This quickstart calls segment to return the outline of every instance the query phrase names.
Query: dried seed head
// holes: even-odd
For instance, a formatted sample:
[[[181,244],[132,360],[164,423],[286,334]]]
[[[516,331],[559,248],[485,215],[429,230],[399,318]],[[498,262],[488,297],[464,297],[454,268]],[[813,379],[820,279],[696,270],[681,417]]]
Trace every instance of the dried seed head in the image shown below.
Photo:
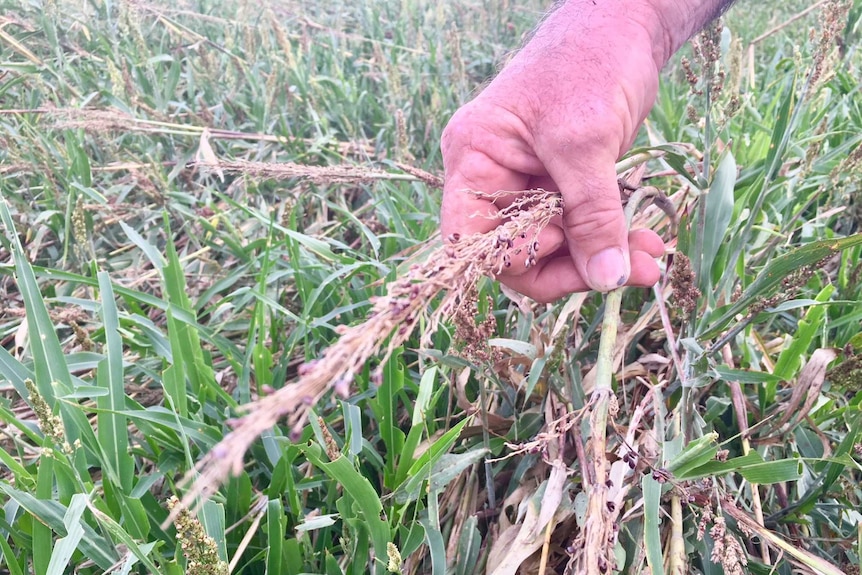
[[[691,91],[694,94],[701,95],[703,91],[698,88],[698,86],[700,79],[694,71],[691,62],[686,56],[681,59],[681,64]]]
[[[700,519],[698,523],[697,534],[697,540],[702,540],[706,532],[707,526],[713,521],[714,517],[713,511],[711,505],[707,504],[704,508]]]
[[[698,300],[701,295],[700,291],[696,288],[696,280],[689,258],[684,254],[679,252],[674,255],[674,261],[670,276],[670,280],[672,288],[672,300],[675,307],[682,313],[687,315],[691,313],[697,308]]]
[[[348,372],[348,373],[336,379],[333,385],[333,391],[339,396],[345,399],[350,397],[350,388],[354,378],[352,373]]]
[[[492,233],[471,235],[460,239],[454,259],[447,257],[442,246],[408,269],[407,274],[389,283],[386,294],[375,300],[366,320],[356,326],[338,328],[340,339],[320,354],[317,362],[301,367],[298,379],[247,406],[244,421],[219,444],[227,457],[204,457],[194,474],[187,475],[186,485],[193,482],[185,494],[188,502],[202,494],[210,493],[231,474],[242,471],[245,453],[260,434],[284,418],[293,438],[300,437],[312,405],[330,389],[337,380],[349,371],[359,373],[371,357],[379,357],[382,366],[415,330],[420,320],[425,320],[421,346],[430,348],[432,335],[462,307],[463,296],[484,277],[498,273],[502,268],[503,253],[508,254],[509,241],[524,234],[529,242],[554,219],[562,215],[562,204],[558,193],[540,190],[515,194],[479,194],[484,197],[512,199],[497,214],[504,223]],[[468,317],[477,331],[497,329],[493,313],[486,313],[480,327],[476,323],[474,312]],[[482,346],[487,346],[488,335],[481,335]],[[432,312],[426,312],[435,299],[437,303]]]
[[[812,43],[816,42],[809,84],[809,90],[814,90],[821,82],[822,76],[832,76],[830,66],[834,66],[836,45],[841,41],[841,35],[846,24],[849,12],[853,4],[852,0],[833,0],[826,3],[820,14],[820,20],[818,28],[819,35],[812,29],[809,36]]]
[[[74,320],[69,320],[69,325],[72,329],[75,335],[75,340],[78,345],[80,345],[83,351],[92,351],[94,346],[93,341],[89,338],[89,333]]]
[[[317,421],[324,439],[325,447],[327,455],[331,461],[335,461],[341,456],[341,452],[335,440],[331,434],[327,426],[325,421],[322,417],[318,416]]]
[[[726,574],[733,575],[744,575],[747,564],[747,557],[744,550],[738,540],[731,534],[727,531],[724,516],[715,517],[713,526],[710,530],[710,535],[714,541],[714,546],[711,555],[711,562],[721,564]]]

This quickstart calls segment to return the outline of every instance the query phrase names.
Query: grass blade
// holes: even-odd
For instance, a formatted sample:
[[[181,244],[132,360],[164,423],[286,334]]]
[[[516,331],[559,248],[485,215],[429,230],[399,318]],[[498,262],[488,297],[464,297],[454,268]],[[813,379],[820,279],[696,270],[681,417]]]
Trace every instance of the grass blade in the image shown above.
[[[24,575],[24,572],[19,564],[15,555],[11,547],[7,541],[5,535],[0,538],[0,550],[2,550],[2,557],[0,557],[0,562],[8,569],[9,575]]]
[[[87,496],[79,493],[73,496],[64,516],[64,524],[66,531],[66,535],[57,541],[50,556],[50,560],[47,570],[47,575],[63,575],[65,569],[83,537],[84,533],[82,522],[82,515],[87,506]]]
[[[4,199],[0,204],[0,215],[6,228],[6,234],[12,241],[15,258],[15,269],[20,290],[25,304],[27,321],[30,331],[30,349],[34,360],[35,382],[40,393],[50,406],[55,407],[55,394],[54,383],[64,386],[63,393],[70,393],[73,386],[54,327],[43,301],[39,286],[18,238],[7,204]]]
[[[712,278],[713,262],[720,248],[724,242],[726,233],[734,210],[734,190],[737,174],[737,166],[733,154],[728,150],[720,161],[715,173],[714,179],[706,196],[705,220],[701,269],[700,286],[701,292],[705,294],[712,292]]]
[[[342,456],[331,462],[324,462],[322,448],[315,443],[306,448],[305,453],[309,460],[331,478],[339,483],[355,502],[362,520],[363,525],[370,535],[374,549],[375,556],[379,559],[387,556],[387,545],[391,540],[389,526],[379,518],[383,508],[378,494],[367,478],[360,474],[346,457]],[[378,562],[373,571],[381,573],[383,566]]]
[[[285,564],[283,550],[282,552],[286,525],[286,519],[282,502],[277,499],[272,499],[267,502],[267,534],[266,571],[267,575],[283,575]]]
[[[744,312],[759,299],[769,296],[775,288],[779,286],[784,278],[803,267],[813,265],[845,249],[862,243],[862,233],[839,239],[816,241],[800,247],[774,259],[760,272],[752,283],[732,305],[726,307],[717,318],[711,320],[709,324],[699,335],[699,339],[709,339],[718,335],[733,319],[736,315]]]
[[[49,536],[52,530],[62,536],[67,535],[64,520],[66,507],[56,501],[39,499],[28,493],[16,489],[4,483],[0,483],[0,490],[16,502],[37,520],[34,527],[38,524],[47,529]],[[99,535],[89,525],[83,524],[84,534],[79,544],[81,551],[101,569],[106,570],[110,569],[117,559],[112,543]],[[50,538],[47,545],[41,549],[47,549],[51,547]]]
[[[663,557],[661,544],[660,523],[659,513],[662,485],[649,474],[643,476],[642,484],[644,503],[644,542],[647,560],[652,575],[663,575]]]
[[[108,394],[97,399],[97,404],[101,411],[97,417],[98,424],[97,433],[99,443],[115,475],[118,485],[126,495],[131,492],[134,476],[134,460],[129,450],[126,418],[122,414],[125,408],[125,394],[122,341],[119,332],[119,319],[111,283],[107,273],[103,271],[98,274],[101,296],[101,318],[104,326],[106,359],[100,362],[97,372],[97,381],[101,387],[107,390]]]
[[[432,565],[431,575],[445,575],[446,571],[446,552],[443,537],[438,528],[435,527],[429,519],[425,518],[418,520],[425,532],[425,540],[428,547]]]

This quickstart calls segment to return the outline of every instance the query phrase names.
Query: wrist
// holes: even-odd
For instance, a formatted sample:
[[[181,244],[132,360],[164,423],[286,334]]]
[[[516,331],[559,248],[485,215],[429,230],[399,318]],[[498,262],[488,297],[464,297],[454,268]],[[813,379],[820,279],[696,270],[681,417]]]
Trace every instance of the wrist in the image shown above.
[[[661,68],[678,49],[694,35],[715,19],[723,14],[735,0],[646,0],[660,31],[662,49],[657,62]]]
[[[568,22],[577,21],[586,22],[591,25],[593,21],[605,21],[614,23],[622,34],[629,34],[632,27],[640,28],[646,37],[657,68],[661,69],[675,52],[690,38],[712,20],[719,17],[735,0],[620,0],[598,3],[593,0],[567,0],[555,11],[562,14],[553,14],[549,20],[557,16],[563,17]]]
[[[560,4],[541,26],[535,37],[551,35],[560,40],[580,44],[583,48],[606,45],[610,38],[616,38],[611,43],[626,51],[632,50],[651,54],[657,70],[660,70],[695,30],[688,30],[692,15],[691,4],[696,4],[699,0],[615,0],[600,2],[593,0],[567,0]],[[572,36],[568,39],[560,37],[561,32],[563,37]]]

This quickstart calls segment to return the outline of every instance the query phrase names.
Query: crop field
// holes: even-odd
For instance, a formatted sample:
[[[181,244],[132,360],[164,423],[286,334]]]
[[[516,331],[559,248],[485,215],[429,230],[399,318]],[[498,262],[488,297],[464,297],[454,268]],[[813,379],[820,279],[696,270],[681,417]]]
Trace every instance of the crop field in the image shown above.
[[[559,195],[539,190],[511,210],[503,229],[454,241],[438,236],[443,168],[438,144],[447,119],[499,70],[539,22],[551,3],[532,0],[334,0],[0,0],[0,573],[45,575],[114,573],[320,575],[401,574],[858,574],[862,549],[862,57],[862,0],[739,2],[721,20],[685,46],[664,70],[658,99],[633,148],[617,165],[619,177],[642,188],[625,197],[633,226],[657,230],[667,245],[658,286],[572,295],[552,304],[539,304],[492,281],[516,235],[527,234],[561,212]]]

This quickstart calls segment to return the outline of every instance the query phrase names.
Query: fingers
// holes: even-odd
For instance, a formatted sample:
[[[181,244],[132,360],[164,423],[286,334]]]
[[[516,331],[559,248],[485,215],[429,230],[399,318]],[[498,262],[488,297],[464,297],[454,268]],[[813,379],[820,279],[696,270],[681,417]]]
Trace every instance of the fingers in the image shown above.
[[[477,103],[458,110],[444,130],[441,146],[446,174],[441,212],[441,233],[444,238],[457,234],[463,237],[476,233],[486,233],[496,228],[502,221],[498,214],[500,209],[508,206],[515,196],[504,196],[492,199],[491,194],[500,191],[519,191],[527,189],[536,177],[529,172],[543,172],[540,163],[525,147],[522,139],[518,137],[515,122],[487,125],[483,124],[489,117],[504,120],[505,114],[478,114],[474,109]],[[558,226],[551,225],[535,234],[527,234],[527,238],[516,238],[505,273],[513,275],[523,274],[529,270],[525,263],[531,254],[537,260],[543,260],[558,250],[565,241],[562,229]],[[527,242],[534,243],[533,249],[528,249]],[[548,183],[552,183],[546,175],[542,174]],[[476,195],[481,191],[488,195]]]
[[[525,238],[515,238],[513,247],[509,252],[510,265],[504,267],[498,277],[518,276],[526,274],[536,267],[537,263],[553,257],[559,252],[565,249],[565,239],[562,229],[558,226],[552,224],[540,230],[538,234],[528,232]],[[532,251],[533,261],[528,268],[526,262]]]
[[[460,109],[445,127],[441,141],[441,148],[445,171],[444,191],[441,212],[441,233],[445,237],[453,233],[465,235],[493,230],[500,222],[497,213],[499,207],[488,197],[477,196],[474,192],[494,193],[502,190],[509,191],[524,190],[528,183],[529,175],[525,168],[539,168],[538,160],[525,148],[523,141],[517,135],[513,119],[486,110],[482,114],[482,104],[475,102]]]
[[[619,193],[613,158],[596,158],[592,160],[561,158],[562,154],[555,154],[554,158],[547,162],[549,172],[559,186],[564,199],[563,230],[576,268],[589,287],[601,291],[608,291],[627,283],[632,272],[628,242],[628,233]]]
[[[573,292],[588,291],[592,288],[581,275],[569,253],[559,252],[552,257],[539,261],[538,265],[531,268],[519,275],[500,275],[497,279],[513,289],[540,302],[552,302]],[[664,245],[660,237],[650,230],[637,230],[629,233],[628,242],[632,251],[628,254],[631,265],[631,272],[627,282],[629,286],[648,287],[653,285],[660,279],[660,271],[654,258],[662,257],[664,250]]]

